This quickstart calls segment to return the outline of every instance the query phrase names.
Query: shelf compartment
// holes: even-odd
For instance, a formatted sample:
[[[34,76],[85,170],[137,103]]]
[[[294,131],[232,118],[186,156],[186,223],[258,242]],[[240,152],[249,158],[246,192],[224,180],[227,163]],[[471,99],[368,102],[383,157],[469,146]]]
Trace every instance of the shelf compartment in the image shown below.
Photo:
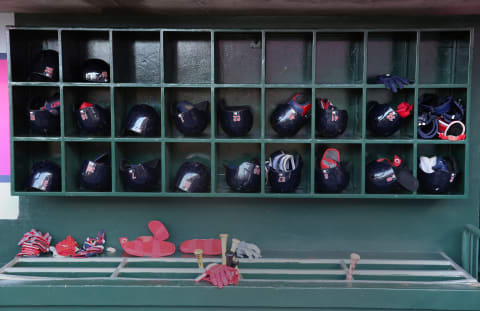
[[[102,87],[64,87],[63,91],[64,117],[64,135],[67,137],[85,137],[90,136],[109,137],[111,136],[110,111],[111,110],[110,103],[110,88]],[[105,109],[108,119],[105,133],[99,133],[96,135],[82,132],[77,122],[76,116],[76,112],[84,101],[92,104],[96,104]]]
[[[111,144],[102,142],[67,142],[65,145],[65,159],[66,167],[65,171],[66,179],[66,192],[97,192],[87,189],[83,189],[80,184],[80,171],[83,160],[94,161],[99,156],[107,152],[108,152],[112,158],[111,149]],[[105,192],[111,192],[111,187],[110,189]],[[113,167],[111,163],[109,164]]]
[[[221,84],[234,84],[238,83],[251,84],[255,84],[260,83],[262,63],[262,37],[261,33],[215,33],[215,82]]]
[[[345,132],[337,137],[333,138],[327,138],[320,136],[316,131],[316,137],[322,139],[360,139],[362,136],[362,123],[363,107],[362,103],[363,93],[362,89],[322,89],[316,89],[316,109],[320,109],[320,99],[329,99],[336,108],[340,110],[347,110],[348,118],[347,126]],[[317,118],[315,122],[320,122]]]
[[[261,144],[246,143],[235,143],[231,144],[227,143],[218,143],[215,148],[216,152],[216,189],[215,187],[217,193],[237,193],[241,195],[245,193],[233,191],[226,182],[226,170],[224,166],[225,164],[229,164],[237,166],[246,161],[249,161],[256,158],[260,164],[261,158]]]
[[[302,172],[301,181],[296,191],[289,194],[309,194],[311,191],[311,176],[312,172],[311,167],[311,144],[291,143],[270,143],[265,145],[265,160],[268,160],[273,152],[280,150],[284,150],[286,153],[293,154],[297,153],[301,155],[303,162],[303,167]],[[270,184],[267,184],[265,188],[265,192],[270,193],[274,193],[271,188]],[[287,194],[281,193],[283,194],[278,195],[289,195]]]
[[[390,105],[395,110],[400,103],[405,102],[409,103],[411,105],[415,104],[414,89],[404,89],[400,90],[396,93],[392,93],[390,90],[384,89],[368,89],[366,97],[367,101],[365,116],[368,124],[368,118],[367,120],[368,113],[372,106],[371,101],[376,101],[381,104],[386,103]],[[378,136],[368,129],[368,125],[367,123],[366,136],[369,139],[376,139],[380,140],[385,139],[413,139],[415,127],[414,120],[415,111],[413,109],[410,115],[406,118],[401,120],[402,122],[400,128],[394,133],[388,137]]]
[[[184,137],[184,135],[177,129],[173,113],[177,104],[181,101],[185,101],[192,104],[196,104],[207,100],[210,103],[209,108],[210,113],[212,108],[211,92],[211,88],[165,88],[165,118],[164,116],[165,124],[165,136],[173,138]],[[203,132],[194,138],[211,138],[211,120],[209,120],[209,124]]]
[[[253,88],[252,89],[238,88],[217,88],[215,91],[215,99],[217,103],[221,100],[223,100],[227,106],[241,106],[248,105],[251,109],[253,116],[253,124],[252,128],[246,136],[240,137],[229,137],[224,131],[220,123],[220,117],[218,116],[219,108],[216,104],[217,115],[216,130],[215,138],[243,139],[256,138],[261,138],[261,90]]]
[[[402,159],[405,166],[412,171],[414,170],[415,156],[412,144],[367,144],[365,150],[365,165],[364,169],[366,170],[366,166],[371,162],[377,160],[381,158],[387,158],[391,161],[393,161],[395,155],[399,156]],[[399,186],[398,191],[392,193],[388,193],[389,195],[400,194],[411,195],[412,193],[400,187]],[[367,178],[367,173],[365,173],[365,178]],[[370,194],[367,190],[365,191]]]
[[[58,43],[58,32],[55,30],[21,30],[13,29],[9,31],[11,67],[11,81],[28,81],[34,65],[35,59],[41,50],[54,50],[58,52],[59,48]],[[58,66],[55,70],[59,70]]]
[[[340,156],[341,162],[347,162],[349,163],[345,166],[350,175],[349,185],[339,194],[356,194],[361,193],[362,173],[362,169],[361,165],[362,161],[362,144],[316,144],[315,147],[316,151],[315,168],[316,169],[320,167],[320,162],[325,151],[329,148],[335,148],[340,152]],[[315,188],[315,192],[323,194],[316,183]]]
[[[135,32],[127,31],[113,31],[113,56],[114,62],[115,82],[126,83],[161,83],[160,62],[161,49],[160,42],[160,32],[156,31]]]
[[[165,170],[166,192],[176,192],[175,189],[176,176],[179,168],[183,165],[184,162],[191,161],[199,162],[203,164],[211,171],[211,144],[207,143],[165,143]],[[208,192],[212,189],[210,184]],[[187,195],[184,192],[183,195]]]
[[[135,105],[140,105],[145,104],[155,109],[160,121],[162,112],[161,97],[162,97],[161,88],[131,87],[122,87],[118,88],[115,88],[114,99],[115,104],[114,108],[115,122],[115,137],[125,137],[125,131],[128,114]],[[159,122],[158,128],[155,137],[161,137],[161,122]],[[144,137],[133,136],[137,139],[144,139]]]
[[[316,64],[315,69],[316,73],[315,82],[318,84],[357,84],[363,82],[364,45],[364,32],[353,32],[351,33],[316,33]]]
[[[417,161],[416,165],[418,165],[421,156],[431,157],[434,156],[451,157],[456,160],[458,169],[458,173],[453,184],[452,188],[449,193],[440,195],[463,195],[468,193],[467,188],[469,186],[465,184],[465,180],[468,180],[467,170],[466,153],[466,149],[465,145],[451,144],[422,144],[417,146]],[[433,197],[438,196],[434,194],[429,194],[422,192],[421,188],[419,188],[418,194],[430,195]],[[418,167],[417,172],[421,169]]]
[[[128,164],[135,165],[154,160],[159,160],[157,168],[158,178],[157,182],[152,192],[161,192],[161,169],[162,147],[161,143],[130,142],[123,142],[121,143],[116,143],[115,162],[114,168],[117,176],[115,183],[116,192],[135,192],[124,184],[120,171],[121,160],[126,160]]]
[[[301,93],[305,95],[308,99],[308,100],[312,101],[312,93],[311,89],[289,88],[284,88],[280,89],[265,89],[265,96],[265,138],[280,139],[311,139],[311,124],[310,120],[292,137],[288,137],[284,138],[279,136],[271,126],[270,117],[275,108],[280,104],[288,103],[296,94]]]
[[[63,80],[66,82],[81,82],[82,80],[81,72],[84,62],[92,58],[100,59],[108,63],[110,66],[109,80],[111,80],[112,65],[110,57],[111,49],[109,35],[109,31],[62,31],[62,52]]]
[[[376,76],[389,73],[394,75],[398,75],[407,78],[411,80],[415,80],[416,41],[416,32],[370,32],[368,35],[368,59],[367,78],[375,80]]]
[[[25,191],[31,169],[35,162],[46,160],[56,163],[61,167],[62,166],[61,161],[62,150],[60,142],[42,142],[32,141],[26,142],[15,142],[13,146],[14,148],[13,168],[12,173],[14,176],[15,182],[12,181],[12,186],[15,192]]]
[[[12,89],[13,119],[13,135],[17,137],[40,137],[43,135],[32,131],[29,126],[28,121],[29,116],[28,113],[28,106],[31,99],[36,97],[47,98],[61,92],[58,87],[17,86],[13,86]],[[60,117],[59,120],[59,130],[58,135],[49,135],[49,137],[60,137]]]
[[[164,32],[164,53],[165,83],[211,83],[211,34],[208,32]]]
[[[468,82],[469,48],[470,35],[468,31],[449,31],[445,32],[420,32],[420,53],[419,78],[421,83],[442,84],[462,84]]]
[[[457,88],[450,89],[446,88],[433,88],[431,89],[419,89],[418,94],[419,92],[419,102],[424,94],[433,94],[437,95],[441,97],[452,96],[456,99],[461,99],[461,104],[464,110],[465,115],[464,116],[463,122],[465,126],[465,133],[467,138],[470,134],[468,130],[469,126],[467,123],[468,110],[469,103],[467,103],[467,89]],[[436,141],[440,142],[443,141],[447,143],[452,143],[451,142],[442,140],[437,135],[433,138],[429,139],[425,139],[418,135],[418,139],[421,141]],[[463,141],[454,141],[453,143],[457,143],[461,143]]]
[[[276,83],[295,84],[308,84],[312,82],[312,51],[313,33],[302,33],[266,33],[266,53],[265,57],[266,69],[266,83],[272,84]]]

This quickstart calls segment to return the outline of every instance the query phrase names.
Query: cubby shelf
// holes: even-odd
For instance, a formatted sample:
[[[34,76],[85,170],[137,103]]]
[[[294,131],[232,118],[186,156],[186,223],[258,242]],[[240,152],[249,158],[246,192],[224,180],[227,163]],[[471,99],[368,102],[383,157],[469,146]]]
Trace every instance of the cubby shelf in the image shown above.
[[[450,29],[334,30],[310,29],[303,30],[281,29],[250,30],[240,29],[117,29],[95,28],[44,28],[10,27],[9,32],[9,82],[11,115],[12,179],[12,194],[24,196],[90,196],[286,198],[455,199],[468,197],[468,175],[471,91],[472,29]],[[417,135],[416,115],[411,117],[394,136],[382,139],[374,136],[365,126],[369,100],[397,103],[407,100],[418,109],[418,97],[428,91],[444,94],[456,94],[463,98],[466,106],[467,139],[463,141],[424,140]],[[365,165],[379,153],[391,155],[401,152],[416,177],[419,156],[438,153],[456,157],[461,166],[457,185],[449,194],[433,195],[421,193],[370,194],[365,192]],[[256,156],[262,163],[275,150],[280,148],[300,152],[305,162],[302,182],[295,193],[271,193],[267,184],[257,193],[233,193],[225,183],[222,162],[235,162]],[[27,94],[50,93],[57,89],[62,100],[61,113],[61,132],[59,136],[43,137],[30,132],[21,122]],[[313,104],[311,121],[294,137],[279,138],[269,125],[269,114],[278,103],[287,101],[292,94],[300,91],[310,96]],[[327,147],[338,148],[353,165],[351,182],[342,194],[316,193],[314,173],[318,158]],[[97,152],[98,146],[111,153],[112,169],[112,190],[108,192],[93,192],[80,190],[75,175],[80,160]],[[158,187],[152,192],[130,192],[119,179],[118,162],[124,158],[139,161],[147,160],[152,156],[162,161]],[[195,103],[207,99],[210,103],[210,124],[200,137],[185,137],[177,131],[170,116],[170,107],[180,99]],[[86,98],[109,108],[112,117],[109,130],[105,136],[84,136],[76,128],[71,108]],[[161,128],[157,136],[152,138],[122,137],[123,123],[129,108],[140,103],[150,103],[161,116]],[[204,161],[211,171],[211,185],[208,193],[174,193],[172,185],[177,169],[186,158]],[[229,138],[218,124],[216,101],[223,98],[228,105],[250,105],[254,115],[254,126],[247,137]],[[23,186],[32,162],[41,158],[53,160],[62,165],[62,190],[50,193],[27,192]],[[332,139],[320,137],[315,130],[316,98],[330,98],[336,106],[349,112],[349,123],[344,134]],[[28,67],[34,55],[46,47],[60,52],[60,78],[58,82],[33,82],[28,80]],[[90,57],[101,58],[110,64],[111,81],[107,83],[83,83],[77,76],[78,64]],[[371,76],[388,72],[405,76],[414,81],[398,94],[393,94],[382,85],[371,83]]]

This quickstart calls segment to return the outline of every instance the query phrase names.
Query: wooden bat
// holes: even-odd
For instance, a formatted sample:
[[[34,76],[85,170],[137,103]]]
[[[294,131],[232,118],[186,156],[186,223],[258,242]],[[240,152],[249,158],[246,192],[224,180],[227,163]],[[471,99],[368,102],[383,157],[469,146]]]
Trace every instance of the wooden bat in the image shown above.
[[[360,260],[360,255],[356,253],[352,253],[350,256],[350,264],[349,269],[347,273],[346,280],[352,280],[353,277],[353,273],[359,260]]]
[[[222,249],[222,265],[226,265],[227,263],[226,254],[227,250],[228,234],[220,234],[221,243]]]
[[[196,249],[194,252],[195,256],[196,256],[199,269],[204,269],[203,260],[203,250],[201,249]]]
[[[231,251],[235,254],[236,250],[237,249],[239,244],[240,244],[240,240],[239,240],[235,238],[232,239]]]

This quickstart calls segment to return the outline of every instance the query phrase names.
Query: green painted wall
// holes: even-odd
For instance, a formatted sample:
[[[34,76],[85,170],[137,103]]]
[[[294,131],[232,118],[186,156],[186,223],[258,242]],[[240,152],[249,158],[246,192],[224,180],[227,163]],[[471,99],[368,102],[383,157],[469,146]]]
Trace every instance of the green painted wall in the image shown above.
[[[443,251],[459,261],[461,232],[462,225],[470,223],[478,226],[478,205],[480,174],[480,133],[474,129],[480,118],[480,106],[476,104],[480,95],[480,90],[474,86],[480,83],[480,62],[477,57],[474,64],[471,110],[473,127],[469,133],[471,141],[470,152],[470,187],[469,198],[465,200],[409,200],[301,199],[297,200],[289,199],[222,199],[188,198],[45,198],[24,197],[20,201],[20,219],[13,221],[0,221],[0,262],[5,262],[17,252],[16,242],[23,233],[34,227],[42,231],[49,231],[57,241],[70,234],[80,241],[88,235],[94,235],[101,228],[106,230],[108,244],[119,249],[118,237],[125,236],[132,238],[147,233],[146,223],[152,219],[162,220],[170,230],[172,241],[178,244],[185,239],[216,236],[219,232],[227,232],[242,239],[256,242],[263,249],[339,250],[352,251]],[[156,26],[201,27],[286,27],[285,18],[201,18],[167,17],[160,19],[146,18],[142,19],[110,17],[95,18],[58,16],[54,17],[18,15],[16,21],[18,26],[37,24],[50,25],[96,25],[109,26],[113,23],[138,26],[147,24]],[[454,19],[431,19],[414,22],[400,18],[314,18],[288,20],[292,27],[334,28],[339,27],[386,27],[390,28],[411,26],[434,27],[465,27],[478,25],[476,18]],[[476,34],[476,42],[480,42],[480,38]]]

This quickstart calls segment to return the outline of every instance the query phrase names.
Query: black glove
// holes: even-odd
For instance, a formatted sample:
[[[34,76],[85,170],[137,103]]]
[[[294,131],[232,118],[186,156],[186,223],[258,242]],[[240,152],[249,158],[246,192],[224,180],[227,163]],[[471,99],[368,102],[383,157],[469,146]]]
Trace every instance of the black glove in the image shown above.
[[[405,85],[409,85],[410,83],[411,82],[407,79],[396,75],[387,74],[383,74],[385,75],[381,75],[377,76],[377,83],[384,84],[386,88],[392,90],[393,94],[397,92],[397,90],[402,89]]]

